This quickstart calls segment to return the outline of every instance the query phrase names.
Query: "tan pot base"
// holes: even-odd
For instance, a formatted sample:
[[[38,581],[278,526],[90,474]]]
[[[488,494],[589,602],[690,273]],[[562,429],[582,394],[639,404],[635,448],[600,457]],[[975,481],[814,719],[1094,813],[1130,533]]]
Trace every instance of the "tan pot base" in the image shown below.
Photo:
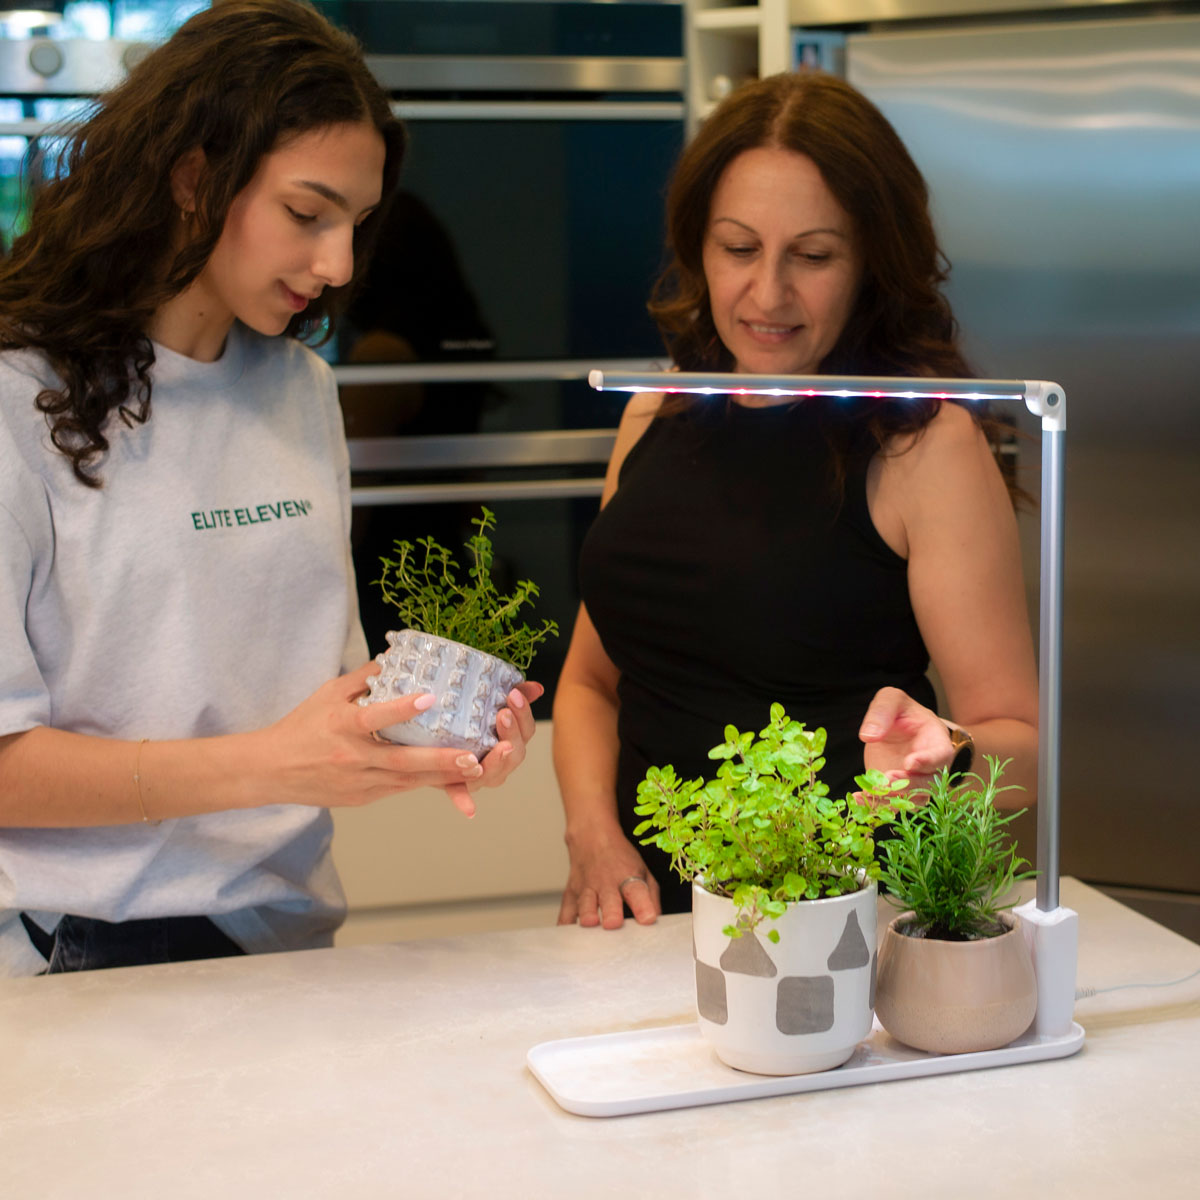
[[[907,912],[891,920],[879,951],[876,1010],[879,1022],[890,1035],[917,1049],[944,1054],[972,1052],[1001,1048],[1024,1033],[1034,1018],[1037,1003],[1036,982],[1030,953],[1016,918],[1004,913],[1001,918],[1009,931],[998,937],[966,942],[952,942],[910,937],[896,931],[913,914]]]

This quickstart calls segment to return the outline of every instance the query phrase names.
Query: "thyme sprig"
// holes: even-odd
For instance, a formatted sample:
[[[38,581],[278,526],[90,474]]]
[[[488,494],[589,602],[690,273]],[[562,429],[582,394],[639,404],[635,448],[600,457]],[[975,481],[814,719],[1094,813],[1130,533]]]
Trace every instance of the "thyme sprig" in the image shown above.
[[[521,610],[536,599],[540,591],[532,580],[518,581],[508,596],[499,591],[491,576],[494,554],[489,532],[495,528],[495,515],[483,506],[480,517],[471,520],[476,531],[464,545],[469,554],[465,573],[450,551],[430,537],[393,543],[395,557],[381,556],[382,575],[372,583],[380,587],[383,600],[396,609],[404,626],[461,643],[508,661],[522,672],[527,671],[539,643],[559,632],[557,623],[547,617],[538,629],[518,619]]]

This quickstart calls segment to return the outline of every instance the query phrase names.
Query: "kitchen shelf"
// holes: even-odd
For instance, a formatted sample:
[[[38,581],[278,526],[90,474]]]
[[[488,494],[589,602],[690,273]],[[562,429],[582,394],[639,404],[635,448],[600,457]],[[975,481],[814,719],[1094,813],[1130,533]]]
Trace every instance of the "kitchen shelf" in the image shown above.
[[[736,31],[757,33],[761,26],[761,15],[759,6],[736,6],[704,9],[694,12],[693,20],[696,28],[705,31]]]
[[[790,69],[789,0],[763,0],[757,5],[716,5],[709,0],[685,0],[685,55],[688,66],[687,81],[688,130],[690,135],[725,94],[744,80],[773,74]]]

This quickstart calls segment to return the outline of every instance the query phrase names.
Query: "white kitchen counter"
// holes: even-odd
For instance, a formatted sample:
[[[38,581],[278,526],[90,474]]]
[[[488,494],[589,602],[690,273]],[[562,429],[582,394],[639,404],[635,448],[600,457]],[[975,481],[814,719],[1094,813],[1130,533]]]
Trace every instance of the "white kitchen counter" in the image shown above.
[[[553,928],[12,981],[0,983],[0,1193],[12,1200],[88,1197],[386,1197],[655,1198],[824,1196],[846,1198],[1126,1197],[1133,1191],[1178,1197],[1200,1195],[1200,977],[1177,988],[1118,991],[1079,1001],[1075,1016],[1088,1033],[1081,1053],[1050,1062],[639,1116],[597,1120],[561,1111],[524,1066],[528,1047],[548,1039],[681,1023],[692,1018],[689,918],[673,916],[648,929],[627,922],[622,932]],[[1080,912],[1080,985],[1096,987],[1176,979],[1200,967],[1200,948],[1073,880],[1063,880],[1063,903]]]

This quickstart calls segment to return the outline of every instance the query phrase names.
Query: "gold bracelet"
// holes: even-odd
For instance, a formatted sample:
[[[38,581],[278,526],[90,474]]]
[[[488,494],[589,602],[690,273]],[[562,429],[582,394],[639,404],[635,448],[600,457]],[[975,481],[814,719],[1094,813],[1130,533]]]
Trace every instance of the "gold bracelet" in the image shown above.
[[[151,821],[147,814],[142,795],[140,769],[140,763],[142,747],[149,739],[141,738],[138,743],[135,755],[135,766],[133,775],[142,822],[148,824],[158,824],[158,821]]]

